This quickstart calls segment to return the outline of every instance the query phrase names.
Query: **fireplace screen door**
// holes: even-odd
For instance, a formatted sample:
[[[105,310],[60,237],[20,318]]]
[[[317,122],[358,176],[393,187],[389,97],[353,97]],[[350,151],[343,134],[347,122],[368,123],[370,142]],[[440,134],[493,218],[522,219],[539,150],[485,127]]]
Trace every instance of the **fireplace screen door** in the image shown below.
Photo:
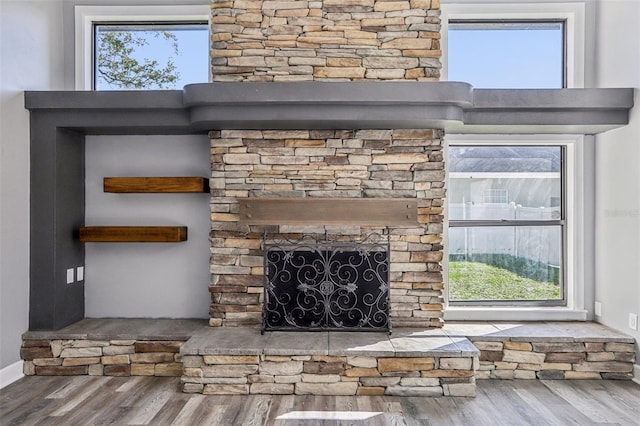
[[[372,234],[361,241],[331,241],[327,240],[319,241],[306,238],[296,241],[285,240],[279,241],[269,240],[265,237],[263,246],[265,274],[263,320],[263,330],[343,330],[390,331],[389,300],[389,244],[388,235]]]

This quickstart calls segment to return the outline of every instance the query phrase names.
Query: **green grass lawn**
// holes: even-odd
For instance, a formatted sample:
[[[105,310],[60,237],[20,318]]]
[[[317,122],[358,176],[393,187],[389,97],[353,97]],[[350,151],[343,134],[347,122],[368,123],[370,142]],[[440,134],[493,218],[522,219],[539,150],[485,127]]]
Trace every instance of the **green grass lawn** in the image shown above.
[[[550,282],[539,281],[523,277],[504,269],[482,263],[454,261],[449,263],[449,288],[450,300],[460,301],[465,300],[557,300],[561,298],[560,286]]]

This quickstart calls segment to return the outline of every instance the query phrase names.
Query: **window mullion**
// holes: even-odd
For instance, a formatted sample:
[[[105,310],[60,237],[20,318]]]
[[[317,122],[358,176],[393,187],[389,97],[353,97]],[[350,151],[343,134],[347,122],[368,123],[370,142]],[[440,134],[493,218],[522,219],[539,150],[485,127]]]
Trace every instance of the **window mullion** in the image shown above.
[[[487,226],[485,227],[508,226],[525,226],[529,227],[534,226],[561,226],[565,225],[565,220],[448,220],[449,227],[480,227]]]

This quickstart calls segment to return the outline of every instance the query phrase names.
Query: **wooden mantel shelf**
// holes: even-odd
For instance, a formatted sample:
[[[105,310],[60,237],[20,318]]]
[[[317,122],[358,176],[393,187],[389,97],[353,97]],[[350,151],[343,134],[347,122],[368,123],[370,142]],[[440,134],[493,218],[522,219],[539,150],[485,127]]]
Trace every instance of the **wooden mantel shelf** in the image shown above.
[[[105,177],[103,183],[104,192],[113,193],[209,193],[209,179],[202,177]]]
[[[414,226],[418,224],[416,199],[364,198],[238,198],[241,224],[260,225],[343,225],[366,226]]]
[[[183,226],[86,226],[79,229],[79,237],[81,242],[182,242],[187,240],[187,227]]]

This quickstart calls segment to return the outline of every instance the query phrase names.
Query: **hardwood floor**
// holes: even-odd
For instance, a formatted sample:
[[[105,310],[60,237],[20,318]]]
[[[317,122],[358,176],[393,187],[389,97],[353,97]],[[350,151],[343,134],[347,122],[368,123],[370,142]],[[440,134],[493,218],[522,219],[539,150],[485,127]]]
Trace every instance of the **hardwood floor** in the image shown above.
[[[369,426],[384,425],[584,425],[598,424],[619,425],[640,425],[640,385],[625,381],[587,381],[483,380],[477,382],[478,393],[477,398],[357,397],[309,396],[212,396],[182,393],[178,390],[179,378],[131,377],[34,377],[24,378],[0,391],[0,425],[225,425],[365,425]]]

